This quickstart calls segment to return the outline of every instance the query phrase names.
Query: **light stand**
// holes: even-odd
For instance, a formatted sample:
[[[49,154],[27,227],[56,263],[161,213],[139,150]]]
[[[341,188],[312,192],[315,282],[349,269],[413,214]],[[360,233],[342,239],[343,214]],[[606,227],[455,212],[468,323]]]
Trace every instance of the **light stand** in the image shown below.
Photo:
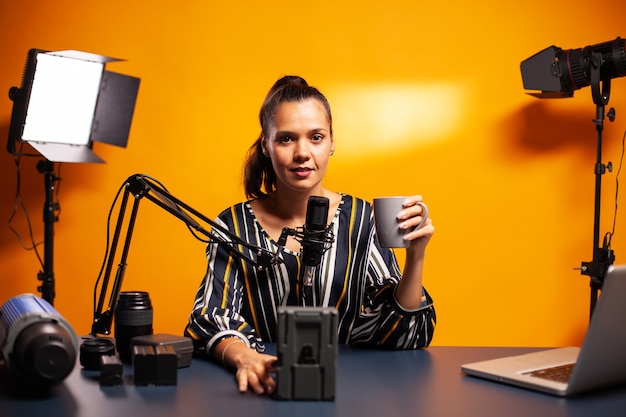
[[[147,199],[184,222],[197,238],[196,232],[209,239],[204,242],[219,244],[233,255],[262,270],[281,261],[278,256],[280,249],[280,245],[274,253],[265,249],[252,245],[233,234],[226,228],[213,221],[169,193],[164,187],[145,175],[136,174],[129,177],[123,185],[124,190],[114,233],[104,266],[104,270],[99,297],[95,308],[91,334],[95,336],[102,334],[106,335],[110,334],[113,318],[127,265],[127,260],[139,206],[142,199]],[[122,249],[110,295],[107,310],[103,311],[109,283],[124,222],[124,218],[128,208],[128,200],[132,194],[134,200],[125,233]],[[205,229],[200,223],[207,223],[212,230]]]
[[[54,192],[59,180],[54,173],[54,162],[100,163],[104,161],[92,151],[93,142],[99,142],[126,148],[140,80],[126,75],[105,71],[105,65],[118,59],[95,54],[71,50],[51,52],[32,48],[28,53],[21,86],[9,89],[9,97],[13,102],[7,149],[10,154],[32,156],[22,152],[23,147],[16,144],[27,144],[46,159],[37,164],[38,171],[44,175],[45,186],[44,223],[44,253],[43,271],[39,272],[38,279],[43,283],[38,287],[43,299],[52,305],[55,294],[55,280],[53,266],[54,223],[58,220],[57,214],[59,205],[54,200]]]
[[[613,264],[615,257],[606,239],[600,247],[600,216],[602,175],[608,170],[612,171],[612,164],[605,165],[602,161],[602,137],[605,115],[613,123],[615,116],[615,111],[611,108],[608,114],[605,114],[605,107],[608,103],[610,95],[610,79],[601,80],[600,70],[602,57],[601,53],[593,52],[591,56],[591,87],[593,100],[596,105],[596,117],[593,121],[596,126],[597,136],[596,162],[594,171],[595,175],[594,227],[593,232],[593,257],[591,262],[583,262],[580,268],[582,274],[590,276],[590,317],[593,313],[599,292],[602,288],[605,276],[609,266]]]
[[[553,45],[522,61],[520,66],[524,88],[536,91],[529,94],[539,98],[561,98],[572,97],[575,90],[591,85],[593,101],[596,105],[596,118],[592,120],[596,126],[597,136],[596,164],[594,169],[595,177],[594,224],[593,237],[593,256],[591,262],[583,262],[580,268],[582,274],[590,276],[591,282],[590,316],[592,315],[608,269],[613,264],[615,257],[611,245],[612,233],[605,236],[602,246],[600,246],[600,208],[602,175],[608,170],[613,170],[610,162],[606,165],[602,163],[602,137],[605,116],[612,122],[615,117],[615,112],[612,108],[605,115],[605,108],[609,100],[611,79],[626,76],[626,40],[618,37],[614,40],[580,48],[564,50]]]

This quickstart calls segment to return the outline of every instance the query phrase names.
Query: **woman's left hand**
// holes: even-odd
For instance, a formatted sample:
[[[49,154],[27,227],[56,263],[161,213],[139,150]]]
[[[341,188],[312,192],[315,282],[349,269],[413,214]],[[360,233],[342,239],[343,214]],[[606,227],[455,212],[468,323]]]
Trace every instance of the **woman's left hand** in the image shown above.
[[[407,198],[403,204],[404,209],[398,214],[398,218],[401,222],[399,227],[407,232],[403,238],[412,242],[407,250],[419,250],[424,251],[435,230],[431,217],[427,213],[425,209],[418,203],[423,201],[421,195],[415,195]],[[415,229],[424,219],[425,214],[428,217],[423,225],[419,228]]]

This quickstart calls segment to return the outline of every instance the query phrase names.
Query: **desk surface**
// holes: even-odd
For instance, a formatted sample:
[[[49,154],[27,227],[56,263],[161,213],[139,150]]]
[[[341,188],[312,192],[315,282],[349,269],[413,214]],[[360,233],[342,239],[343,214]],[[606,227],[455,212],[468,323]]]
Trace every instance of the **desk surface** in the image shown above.
[[[517,416],[620,416],[626,409],[626,386],[579,397],[564,399],[462,375],[460,364],[512,354],[525,353],[534,349],[522,348],[447,347],[433,347],[420,351],[381,351],[358,349],[341,346],[337,363],[337,379],[336,400],[331,402],[299,401],[278,401],[265,396],[259,397],[252,393],[238,394],[232,373],[211,362],[195,359],[190,367],[179,369],[177,386],[139,387],[132,385],[132,375],[124,375],[125,384],[115,387],[99,387],[98,372],[81,370],[79,364],[68,378],[45,395],[16,392],[4,369],[0,375],[0,413],[3,417],[64,416],[108,417],[113,416],[185,417],[216,416],[224,417],[261,416],[281,417],[328,416],[367,417],[452,416],[456,417]]]

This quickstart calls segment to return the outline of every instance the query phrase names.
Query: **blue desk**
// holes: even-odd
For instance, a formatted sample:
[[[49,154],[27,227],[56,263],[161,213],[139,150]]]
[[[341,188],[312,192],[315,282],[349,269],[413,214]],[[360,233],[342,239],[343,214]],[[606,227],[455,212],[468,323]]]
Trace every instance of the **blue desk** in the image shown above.
[[[132,385],[132,375],[125,375],[125,384],[117,387],[99,387],[97,372],[83,371],[79,365],[67,379],[44,396],[25,392],[17,392],[3,369],[0,373],[0,417],[62,416],[67,417],[129,417],[133,416],[158,417],[202,417],[206,416],[235,417],[251,416],[294,417],[316,416],[375,417],[446,416],[454,417],[473,416],[477,417],[500,416],[512,417],[547,416],[617,416],[626,414],[626,386],[574,398],[564,399],[474,378],[463,375],[459,369],[462,363],[527,352],[534,349],[522,348],[433,347],[421,351],[375,351],[340,346],[338,359],[336,400],[332,402],[284,402],[251,393],[241,394],[237,392],[233,374],[211,362],[194,359],[191,367],[178,370],[178,382],[177,386],[139,387]]]

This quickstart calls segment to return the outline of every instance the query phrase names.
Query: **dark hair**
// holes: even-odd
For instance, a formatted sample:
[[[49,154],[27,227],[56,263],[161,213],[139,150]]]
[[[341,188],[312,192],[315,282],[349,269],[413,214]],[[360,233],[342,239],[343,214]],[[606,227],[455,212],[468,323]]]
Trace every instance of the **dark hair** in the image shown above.
[[[276,81],[268,93],[260,110],[259,117],[261,128],[261,133],[253,145],[249,148],[244,165],[244,188],[247,198],[259,198],[275,190],[276,182],[276,176],[270,159],[263,154],[262,143],[263,136],[268,137],[270,128],[273,127],[276,108],[284,102],[297,102],[313,98],[319,100],[326,109],[332,136],[332,117],[329,103],[326,98],[317,88],[311,86],[300,76],[285,76]]]

